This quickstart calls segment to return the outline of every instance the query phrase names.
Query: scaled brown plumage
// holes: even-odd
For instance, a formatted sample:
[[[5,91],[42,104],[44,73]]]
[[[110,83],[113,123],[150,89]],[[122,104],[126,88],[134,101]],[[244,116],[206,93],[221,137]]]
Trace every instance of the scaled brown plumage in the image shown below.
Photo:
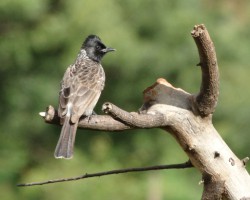
[[[73,154],[74,141],[79,119],[82,115],[85,116],[90,116],[93,112],[93,110],[99,98],[104,87],[105,81],[105,75],[104,71],[100,62],[102,57],[108,52],[113,51],[114,49],[106,47],[101,41],[99,37],[90,34],[84,42],[76,60],[74,64],[69,66],[66,71],[62,80],[61,85],[61,89],[59,95],[59,103],[58,114],[63,124],[60,137],[54,154],[56,158],[65,158],[67,159],[72,158]]]

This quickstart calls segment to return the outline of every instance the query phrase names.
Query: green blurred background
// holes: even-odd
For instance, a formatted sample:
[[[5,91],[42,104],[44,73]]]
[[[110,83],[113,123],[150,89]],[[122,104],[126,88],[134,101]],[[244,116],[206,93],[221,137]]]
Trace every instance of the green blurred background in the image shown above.
[[[220,70],[220,94],[219,103],[213,119],[214,126],[239,158],[249,156],[250,137],[249,106],[250,91],[248,86],[250,70],[249,46],[250,36],[250,1],[217,0],[193,0],[187,1],[175,0],[171,1],[161,0],[70,0],[0,0],[0,100],[1,106],[0,124],[1,128],[0,139],[0,198],[5,200],[20,199],[30,200],[105,199],[163,200],[168,199],[200,199],[203,186],[198,184],[201,179],[200,173],[195,169],[161,171],[116,175],[71,182],[23,188],[16,187],[17,183],[40,181],[57,178],[76,176],[81,174],[130,167],[136,167],[183,162],[188,159],[176,142],[169,134],[157,129],[130,131],[114,133],[78,130],[76,142],[74,160],[55,160],[53,154],[60,132],[60,127],[46,124],[38,114],[50,104],[57,107],[59,84],[66,67],[73,62],[85,37],[90,34],[98,34],[106,45],[116,48],[116,52],[106,56],[103,61],[107,79],[105,89],[95,110],[99,114],[103,102],[110,101],[129,111],[136,111],[142,103],[142,91],[160,77],[164,77],[176,87],[180,87],[191,93],[198,93],[200,85],[200,69],[195,66],[199,61],[197,49],[190,33],[194,25],[204,23],[208,29],[216,47]]]

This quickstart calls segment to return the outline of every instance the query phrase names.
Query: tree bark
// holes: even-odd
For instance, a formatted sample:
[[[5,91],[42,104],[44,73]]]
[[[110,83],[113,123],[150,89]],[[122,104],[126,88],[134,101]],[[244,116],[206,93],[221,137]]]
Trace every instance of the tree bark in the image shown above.
[[[79,128],[112,131],[119,131],[138,128],[153,128],[158,127],[170,133],[177,141],[188,156],[193,166],[197,168],[201,173],[203,178],[204,188],[202,196],[203,200],[218,199],[228,199],[232,200],[245,199],[250,199],[250,177],[245,167],[247,159],[241,160],[234,154],[223,140],[214,127],[212,123],[212,114],[215,110],[218,99],[219,91],[219,75],[216,55],[213,43],[204,25],[196,25],[191,33],[194,39],[198,49],[202,74],[202,81],[200,91],[197,95],[190,94],[181,89],[174,87],[164,79],[160,78],[151,86],[144,91],[144,95],[143,104],[138,112],[129,113],[119,108],[111,103],[104,103],[103,110],[108,115],[100,115],[92,116],[91,119],[81,119],[79,123]],[[59,119],[53,107],[49,107],[44,115],[45,121],[49,123],[59,124]]]

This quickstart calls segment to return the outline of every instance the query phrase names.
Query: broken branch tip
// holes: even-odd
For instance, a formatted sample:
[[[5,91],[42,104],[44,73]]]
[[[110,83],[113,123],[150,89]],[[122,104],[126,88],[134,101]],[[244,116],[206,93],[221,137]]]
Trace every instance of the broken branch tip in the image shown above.
[[[39,114],[41,117],[45,117],[46,116],[46,112],[39,112]]]

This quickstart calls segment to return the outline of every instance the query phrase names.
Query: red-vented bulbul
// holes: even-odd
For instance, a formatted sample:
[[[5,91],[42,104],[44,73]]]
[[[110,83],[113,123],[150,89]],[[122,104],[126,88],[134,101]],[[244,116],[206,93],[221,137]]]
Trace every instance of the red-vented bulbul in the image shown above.
[[[64,158],[68,159],[72,158],[73,154],[73,150],[76,132],[78,124],[79,119],[81,116],[85,116],[89,117],[93,112],[93,110],[99,98],[104,87],[105,81],[105,74],[101,64],[101,60],[104,55],[109,52],[116,49],[106,47],[101,41],[99,37],[94,35],[89,35],[84,42],[76,59],[75,63],[69,66],[66,71],[61,82],[61,89],[59,93],[59,103],[58,114],[63,124],[59,140],[56,147],[54,154],[56,158]]]

